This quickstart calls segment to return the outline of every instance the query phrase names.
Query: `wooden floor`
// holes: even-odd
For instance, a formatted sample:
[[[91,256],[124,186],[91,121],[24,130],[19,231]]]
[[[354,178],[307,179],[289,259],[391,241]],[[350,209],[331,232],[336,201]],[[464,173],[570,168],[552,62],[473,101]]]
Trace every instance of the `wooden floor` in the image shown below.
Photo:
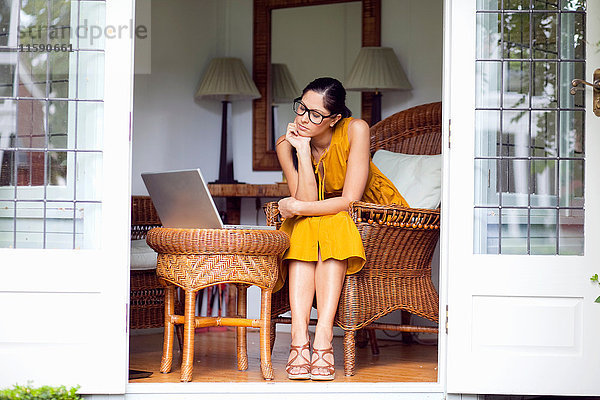
[[[336,373],[336,382],[435,382],[437,378],[437,346],[415,344],[407,345],[392,340],[379,340],[380,354],[373,357],[369,345],[365,348],[357,348],[357,361],[356,374],[351,377],[344,377],[343,364],[342,337],[335,337],[334,342]],[[260,370],[258,331],[248,330],[248,347],[249,367],[247,371],[237,371],[235,350],[235,332],[232,330],[195,333],[195,351],[193,377],[193,382],[263,382]],[[130,339],[130,368],[154,372],[150,378],[130,380],[131,383],[166,382],[179,382],[181,355],[176,341],[174,350],[173,369],[168,375],[160,373],[159,368],[162,351],[162,334],[132,335]],[[275,372],[275,381],[288,381],[285,371],[285,366],[289,353],[290,333],[278,333],[272,357],[272,361]]]

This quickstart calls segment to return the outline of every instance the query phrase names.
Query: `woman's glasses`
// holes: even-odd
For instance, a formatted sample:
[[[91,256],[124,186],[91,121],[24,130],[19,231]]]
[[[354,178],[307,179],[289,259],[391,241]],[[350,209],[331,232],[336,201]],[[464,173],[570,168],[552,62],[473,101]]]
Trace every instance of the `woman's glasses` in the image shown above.
[[[319,111],[309,109],[301,102],[300,98],[294,99],[293,108],[294,112],[298,115],[301,116],[308,112],[309,119],[313,124],[318,125],[322,123],[323,119],[332,116],[336,114],[331,114],[326,116],[322,115]]]

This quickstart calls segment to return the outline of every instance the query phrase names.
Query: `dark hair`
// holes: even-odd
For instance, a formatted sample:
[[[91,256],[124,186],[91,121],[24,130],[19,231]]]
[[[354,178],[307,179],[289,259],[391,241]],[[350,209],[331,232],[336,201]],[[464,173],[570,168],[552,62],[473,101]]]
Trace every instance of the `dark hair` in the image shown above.
[[[323,95],[323,100],[325,108],[332,114],[335,115],[340,114],[342,118],[349,118],[352,114],[351,110],[345,105],[346,95],[346,91],[341,82],[334,78],[328,77],[322,77],[314,80],[305,87],[302,92],[302,97],[309,91],[313,91],[319,94]],[[294,148],[292,148],[292,158],[295,169],[298,170],[298,160],[296,152]]]
[[[303,90],[302,94],[303,96],[309,91],[313,91],[322,95],[323,95],[324,107],[332,114],[340,114],[342,118],[350,117],[352,114],[351,110],[347,108],[345,104],[346,96],[346,91],[340,81],[334,78],[328,77],[322,77],[314,80],[307,85]]]

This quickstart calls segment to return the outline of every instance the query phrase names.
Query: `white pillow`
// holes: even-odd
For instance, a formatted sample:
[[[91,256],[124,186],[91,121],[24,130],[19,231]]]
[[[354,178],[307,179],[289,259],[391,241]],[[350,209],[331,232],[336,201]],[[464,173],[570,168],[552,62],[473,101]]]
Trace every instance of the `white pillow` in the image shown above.
[[[151,248],[147,244],[145,239],[141,239],[137,240],[131,240],[130,263],[130,270],[139,270],[156,269],[157,259],[157,253]]]
[[[389,178],[408,203],[410,207],[415,208],[435,209],[439,207],[441,200],[441,174],[442,160],[441,155],[412,155],[392,152],[384,150],[377,150],[373,158],[373,162],[385,176]]]

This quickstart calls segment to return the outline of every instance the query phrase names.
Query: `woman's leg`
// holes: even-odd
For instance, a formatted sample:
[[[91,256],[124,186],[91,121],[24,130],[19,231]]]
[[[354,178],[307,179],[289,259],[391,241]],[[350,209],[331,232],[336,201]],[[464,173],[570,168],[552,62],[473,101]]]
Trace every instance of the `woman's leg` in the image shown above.
[[[313,348],[322,350],[330,347],[333,337],[333,324],[347,268],[347,260],[328,259],[324,261],[318,260],[315,270],[315,283],[317,300],[318,318],[313,345]],[[327,354],[324,359],[333,364],[334,360],[331,354]],[[318,360],[313,367],[327,366],[324,362]],[[318,374],[326,374],[326,371],[319,369]],[[314,361],[317,357],[313,356]]]
[[[315,262],[309,262],[294,260],[290,260],[288,271],[289,293],[290,306],[292,319],[291,334],[292,337],[291,344],[295,346],[300,346],[309,341],[308,332],[308,327],[313,300],[315,293]],[[308,360],[310,356],[309,350],[304,350],[302,356]],[[290,372],[294,374],[300,373],[300,368],[292,368]],[[301,358],[297,358],[295,364],[301,364],[304,360]],[[295,355],[290,354],[290,359]]]

